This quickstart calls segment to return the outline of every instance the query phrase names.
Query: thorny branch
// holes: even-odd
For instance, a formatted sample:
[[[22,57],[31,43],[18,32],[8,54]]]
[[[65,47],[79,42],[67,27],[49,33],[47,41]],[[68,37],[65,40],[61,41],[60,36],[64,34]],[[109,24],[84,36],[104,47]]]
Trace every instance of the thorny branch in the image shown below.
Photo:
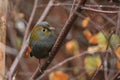
[[[66,22],[62,30],[61,31],[61,32],[58,37],[57,40],[54,45],[50,53],[49,57],[46,62],[42,65],[41,70],[39,70],[39,65],[38,67],[33,75],[31,79],[35,79],[42,75],[47,68],[50,64],[54,58],[57,53],[57,52],[59,49],[61,45],[65,38],[72,26],[72,25],[77,18],[77,16],[74,12],[76,11],[79,12],[83,11],[79,8],[79,5],[85,5],[83,4],[87,1],[85,0],[79,0],[78,4],[75,9],[75,10],[70,16]]]

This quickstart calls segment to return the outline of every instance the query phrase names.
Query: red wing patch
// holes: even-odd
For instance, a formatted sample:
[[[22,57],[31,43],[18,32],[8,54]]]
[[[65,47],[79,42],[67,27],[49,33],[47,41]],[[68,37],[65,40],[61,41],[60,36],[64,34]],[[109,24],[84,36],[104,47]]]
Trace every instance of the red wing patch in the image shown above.
[[[32,50],[30,46],[28,46],[25,53],[25,57],[30,57],[30,54],[31,50]]]

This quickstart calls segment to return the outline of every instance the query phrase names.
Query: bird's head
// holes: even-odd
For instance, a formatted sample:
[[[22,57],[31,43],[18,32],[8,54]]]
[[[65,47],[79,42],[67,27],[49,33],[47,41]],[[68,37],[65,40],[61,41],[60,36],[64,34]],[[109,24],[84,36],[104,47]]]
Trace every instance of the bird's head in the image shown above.
[[[38,24],[33,28],[33,29],[31,33],[31,38],[32,40],[36,40],[36,41],[41,39],[45,39],[50,36],[53,32],[54,28],[49,25],[48,22],[42,22]]]

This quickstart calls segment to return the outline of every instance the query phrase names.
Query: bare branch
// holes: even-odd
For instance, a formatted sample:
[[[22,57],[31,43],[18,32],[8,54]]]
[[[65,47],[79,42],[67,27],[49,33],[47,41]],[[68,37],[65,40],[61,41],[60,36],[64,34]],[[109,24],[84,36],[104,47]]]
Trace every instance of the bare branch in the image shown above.
[[[118,76],[120,75],[120,71],[118,71],[113,77],[111,80],[117,80]]]
[[[111,12],[111,14],[116,13],[118,13],[118,9],[117,11],[111,11],[113,10],[109,11],[101,10],[92,8],[84,7],[81,8],[87,10],[88,10],[101,13],[106,13],[110,14]]]
[[[49,12],[52,8],[55,0],[50,0],[47,6],[41,16],[37,23],[37,24],[43,21],[47,16]]]
[[[116,33],[119,37],[120,35],[120,10],[119,8],[118,17],[117,24]]]
[[[28,34],[29,28],[33,19],[34,14],[37,6],[38,0],[35,0],[34,3],[33,11],[32,12],[31,16],[27,25],[27,30],[26,30],[23,43],[25,45],[22,45],[22,47],[18,55],[15,59],[13,63],[10,68],[10,70],[7,75],[7,78],[11,80],[12,77],[17,66],[24,52],[25,51],[28,44],[24,42],[26,42],[26,39]]]
[[[74,0],[70,11],[70,15],[71,15],[75,8],[75,6],[76,0]]]
[[[34,3],[33,9],[31,15],[27,24],[26,31],[25,32],[25,36],[24,37],[22,47],[24,45],[28,36],[30,26],[33,20],[37,6],[38,2],[38,0],[35,0]]]

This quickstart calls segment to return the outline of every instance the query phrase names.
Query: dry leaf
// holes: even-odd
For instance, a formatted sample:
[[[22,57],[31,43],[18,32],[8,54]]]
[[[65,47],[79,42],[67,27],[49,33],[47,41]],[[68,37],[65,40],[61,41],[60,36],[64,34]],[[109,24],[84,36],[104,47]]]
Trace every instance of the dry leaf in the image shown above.
[[[55,71],[57,72],[53,72],[49,74],[49,80],[69,80],[68,77],[69,76],[65,73],[61,71]]]
[[[119,60],[120,58],[120,47],[118,47],[115,51],[115,53]]]
[[[98,43],[98,39],[96,35],[95,35],[91,37],[89,41],[89,43],[93,44],[97,44]]]
[[[90,18],[88,17],[87,17],[82,21],[82,25],[84,28],[87,27],[87,26],[89,23]]]
[[[79,52],[79,45],[77,41],[76,40],[72,40],[68,42],[67,42],[65,46],[66,48],[66,50],[69,54],[74,55],[78,54]]]
[[[83,33],[89,42],[90,38],[91,40],[92,35],[90,31],[86,29],[86,30],[83,31]]]

